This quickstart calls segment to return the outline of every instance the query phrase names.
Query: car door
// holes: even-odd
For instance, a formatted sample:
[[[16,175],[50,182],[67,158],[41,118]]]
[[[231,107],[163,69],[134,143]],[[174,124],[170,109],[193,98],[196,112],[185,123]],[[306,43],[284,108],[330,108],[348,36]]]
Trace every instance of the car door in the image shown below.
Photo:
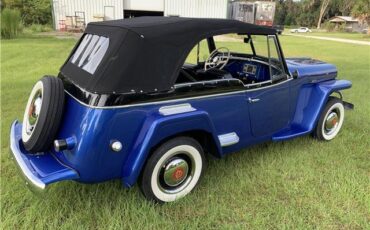
[[[287,126],[289,121],[290,108],[289,103],[290,89],[288,80],[286,80],[277,84],[264,87],[260,88],[256,90],[247,91],[247,103],[249,103],[249,112],[251,132],[254,137],[259,137],[268,136],[272,135]]]
[[[282,60],[282,56],[279,50],[277,41],[275,36],[268,36],[267,38],[268,52],[269,60],[274,60],[273,64],[269,61],[270,64],[269,69],[270,80],[264,82],[257,88],[247,90],[246,92],[250,121],[251,132],[254,137],[259,137],[270,136],[288,126],[290,115],[290,85],[289,83],[291,78],[284,69]]]

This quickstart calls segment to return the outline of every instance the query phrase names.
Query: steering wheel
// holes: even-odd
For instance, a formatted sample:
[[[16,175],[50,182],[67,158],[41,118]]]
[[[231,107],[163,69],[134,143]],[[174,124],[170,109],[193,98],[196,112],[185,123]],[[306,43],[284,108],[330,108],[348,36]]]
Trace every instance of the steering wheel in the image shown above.
[[[204,71],[206,71],[210,69],[217,68],[221,70],[222,69],[223,69],[229,60],[230,58],[230,52],[228,48],[224,47],[219,47],[221,48],[218,48],[211,53],[207,59],[204,65]]]

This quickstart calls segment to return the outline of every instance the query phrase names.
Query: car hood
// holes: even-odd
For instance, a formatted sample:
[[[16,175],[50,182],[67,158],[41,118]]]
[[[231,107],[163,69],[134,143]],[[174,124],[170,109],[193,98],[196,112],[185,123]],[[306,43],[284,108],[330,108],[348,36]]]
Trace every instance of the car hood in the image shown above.
[[[286,62],[290,73],[292,73],[297,70],[299,75],[299,78],[313,76],[323,76],[327,77],[327,75],[333,76],[334,79],[337,75],[337,68],[332,64],[310,58],[305,57],[301,57],[299,58],[286,58]]]

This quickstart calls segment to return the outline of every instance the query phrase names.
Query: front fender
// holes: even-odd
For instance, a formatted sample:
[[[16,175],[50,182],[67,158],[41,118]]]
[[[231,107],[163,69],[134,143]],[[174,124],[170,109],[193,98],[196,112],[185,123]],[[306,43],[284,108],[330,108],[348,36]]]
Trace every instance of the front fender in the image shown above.
[[[350,81],[346,80],[329,80],[331,81],[327,81],[319,83],[318,84],[317,86],[324,92],[326,92],[327,97],[328,96],[333,92],[339,91],[341,90],[350,88],[352,85],[352,83]]]
[[[136,142],[133,148],[124,164],[123,169],[122,178],[124,186],[129,187],[135,184],[143,166],[145,163],[147,158],[150,153],[151,149],[163,140],[167,138],[183,132],[198,130],[205,131],[211,134],[220,154],[221,152],[221,146],[214,131],[215,129],[207,112],[203,111],[194,111],[191,112],[167,116],[156,113],[146,119],[139,134]]]
[[[352,84],[346,80],[330,80],[311,84],[307,84],[300,88],[295,108],[295,112],[289,130],[282,130],[282,131],[274,135],[272,139],[275,141],[285,140],[304,135],[310,133],[315,128],[321,113],[325,106],[328,100],[330,95],[335,92],[345,89],[350,88]],[[351,104],[346,102],[349,105],[346,106],[354,106]]]
[[[306,87],[302,88],[298,100],[295,116],[293,120],[293,124],[300,126],[303,130],[307,130],[308,133],[313,130],[320,116],[321,112],[324,108],[328,100],[330,95],[334,92],[338,92],[341,90],[349,88],[352,86],[352,82],[345,80],[331,80],[318,83],[313,87]]]
[[[330,80],[332,81],[323,82],[319,83],[317,87],[320,89],[323,95],[323,101],[320,105],[319,111],[318,112],[315,117],[312,129],[316,126],[316,122],[317,123],[321,113],[325,106],[328,100],[330,95],[335,92],[338,92],[345,89],[351,88],[352,84],[350,81],[346,80]]]

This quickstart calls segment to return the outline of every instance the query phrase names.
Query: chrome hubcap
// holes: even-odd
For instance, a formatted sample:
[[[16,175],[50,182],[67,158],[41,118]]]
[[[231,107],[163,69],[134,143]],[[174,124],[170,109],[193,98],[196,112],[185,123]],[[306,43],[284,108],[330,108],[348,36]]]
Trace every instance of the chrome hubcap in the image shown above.
[[[164,192],[168,194],[175,194],[181,191],[188,186],[188,184],[192,181],[195,171],[195,163],[193,157],[186,153],[178,153],[168,158],[162,166],[160,171],[157,176],[158,185],[160,189]]]
[[[27,119],[27,123],[26,132],[30,135],[33,131],[39,117],[41,109],[42,101],[42,94],[41,90],[38,90],[35,94],[32,99],[32,101],[28,109]]]
[[[338,112],[332,111],[327,117],[325,121],[325,125],[324,125],[326,133],[327,134],[329,135],[335,131],[338,126],[339,118],[339,117],[337,113]]]
[[[175,158],[165,165],[164,172],[164,181],[166,185],[173,187],[178,185],[182,183],[186,178],[188,174],[189,166],[187,162],[183,159],[179,158]]]

